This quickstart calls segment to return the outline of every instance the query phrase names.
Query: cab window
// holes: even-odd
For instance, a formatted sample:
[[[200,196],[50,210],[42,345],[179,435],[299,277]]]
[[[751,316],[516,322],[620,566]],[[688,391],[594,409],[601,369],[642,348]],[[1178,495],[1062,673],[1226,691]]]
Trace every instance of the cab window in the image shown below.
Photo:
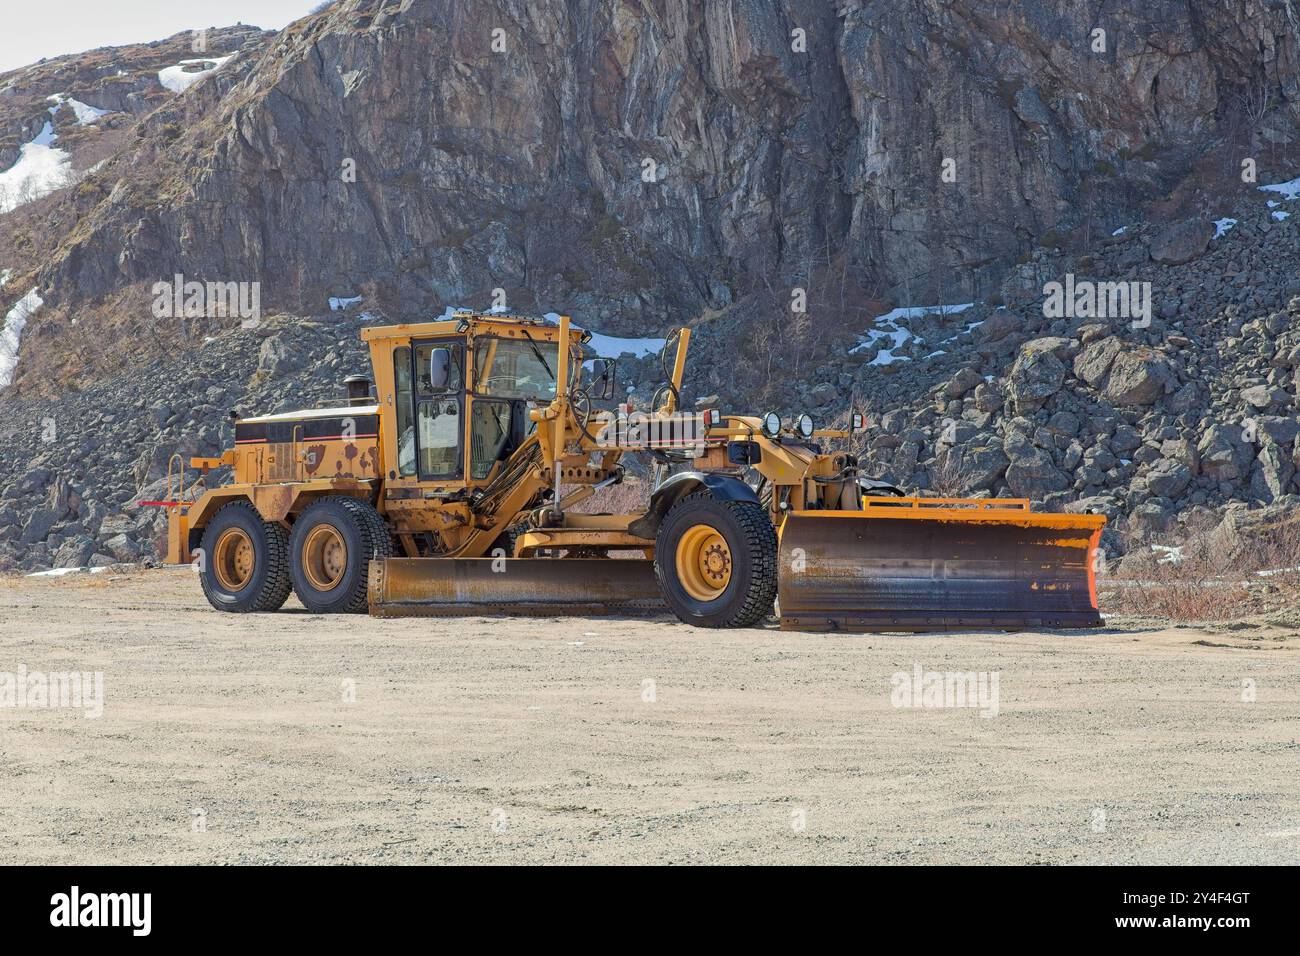
[[[398,462],[399,474],[404,477],[415,475],[416,463],[411,366],[411,351],[409,347],[400,347],[394,350],[394,374],[396,398],[396,411]]]
[[[463,351],[460,345],[443,342],[418,345],[415,354],[415,369],[416,383],[421,396],[459,391],[463,386]],[[449,364],[444,381],[440,383],[441,376],[440,369],[433,368],[435,352],[440,349],[445,350],[442,354],[449,354]]]
[[[511,417],[510,405],[507,401],[481,400],[473,402],[471,434],[471,477],[476,480],[486,479],[501,456],[509,438]]]
[[[554,400],[556,388],[555,370],[558,360],[558,348],[554,342],[490,338],[479,340],[475,352],[475,392],[480,395],[513,399]]]

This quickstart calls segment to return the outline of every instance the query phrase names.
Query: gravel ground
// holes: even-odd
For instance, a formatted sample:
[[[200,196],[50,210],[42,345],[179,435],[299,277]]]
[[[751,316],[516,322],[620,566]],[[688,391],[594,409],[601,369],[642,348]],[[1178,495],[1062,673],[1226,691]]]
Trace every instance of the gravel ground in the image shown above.
[[[0,707],[0,838],[15,863],[117,863],[1295,863],[1300,856],[1299,630],[1287,620],[1177,629],[1130,620],[1087,634],[807,635],[768,629],[710,633],[660,619],[381,620],[311,616],[293,602],[277,615],[227,616],[209,610],[187,568],[49,578],[0,577],[0,672],[102,670],[106,694],[101,718],[74,710]],[[891,674],[925,670],[997,672],[997,716],[972,708],[893,707]],[[1246,680],[1254,681],[1254,702],[1242,701]]]

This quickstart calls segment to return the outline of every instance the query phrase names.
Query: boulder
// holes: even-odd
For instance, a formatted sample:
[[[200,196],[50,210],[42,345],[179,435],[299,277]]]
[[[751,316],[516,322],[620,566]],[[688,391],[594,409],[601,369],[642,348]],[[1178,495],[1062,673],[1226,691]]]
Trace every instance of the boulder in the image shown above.
[[[1296,472],[1290,456],[1272,442],[1266,442],[1261,449],[1251,475],[1251,490],[1252,496],[1266,503],[1270,503],[1288,493],[1291,484]]]
[[[981,384],[983,380],[979,373],[969,366],[963,366],[943,387],[942,394],[949,398],[960,398],[972,389]]]
[[[1195,447],[1200,461],[1200,472],[1217,482],[1231,482],[1244,476],[1253,456],[1249,445],[1242,439],[1240,427],[1216,425],[1210,426]]]
[[[1146,474],[1146,485],[1151,494],[1159,497],[1173,499],[1181,495],[1190,483],[1193,477],[1191,470],[1188,466],[1180,462],[1167,459],[1163,459],[1154,463]]]
[[[1123,342],[1115,335],[1087,344],[1075,358],[1073,365],[1074,375],[1089,386],[1100,387],[1116,357],[1122,349]]]
[[[1103,394],[1107,400],[1116,405],[1142,406],[1152,404],[1176,386],[1176,377],[1166,361],[1154,352],[1146,349],[1120,351],[1113,361]]]
[[[1067,476],[1057,469],[1051,457],[1042,449],[1031,447],[1027,449],[1022,447],[1011,459],[1005,474],[1006,483],[1014,495],[1038,500],[1052,492],[1062,491],[1070,487],[1071,481]]]
[[[31,545],[44,540],[54,526],[63,516],[48,508],[38,508],[33,511],[24,525],[22,534],[19,539],[21,544]]]
[[[258,361],[258,371],[274,376],[301,368],[301,361],[278,334],[267,337],[260,346]]]
[[[1150,533],[1160,533],[1168,531],[1174,523],[1174,515],[1160,504],[1153,501],[1148,501],[1134,508],[1129,515],[1129,523],[1131,528],[1139,532]]]
[[[1284,389],[1266,385],[1258,385],[1241,390],[1241,399],[1258,409],[1263,411],[1274,405],[1284,404],[1290,402],[1290,395]]]
[[[125,563],[134,561],[140,556],[140,547],[135,541],[124,534],[118,534],[108,538],[102,545],[100,549],[120,561]]]
[[[1151,258],[1160,263],[1171,265],[1177,265],[1189,262],[1203,254],[1215,232],[1215,226],[1209,221],[1197,217],[1176,223],[1162,231],[1152,240],[1149,251]]]
[[[95,544],[94,539],[87,535],[80,535],[64,542],[55,552],[53,560],[53,568],[82,567],[86,565],[90,557],[95,552]]]
[[[972,446],[968,445],[947,447],[936,458],[935,463],[940,472],[959,475],[961,484],[967,492],[992,491],[1006,471],[1010,460],[999,447],[988,445]]]
[[[974,398],[975,406],[980,412],[991,413],[1001,410],[1004,399],[1001,390],[997,384],[990,382],[984,382],[975,387]]]
[[[838,398],[838,390],[834,384],[827,382],[822,382],[810,390],[807,397],[813,408],[823,408],[833,403]]]
[[[1066,368],[1053,351],[1022,348],[1008,376],[1008,391],[1017,415],[1026,415],[1042,407],[1046,400],[1059,391],[1065,378]]]

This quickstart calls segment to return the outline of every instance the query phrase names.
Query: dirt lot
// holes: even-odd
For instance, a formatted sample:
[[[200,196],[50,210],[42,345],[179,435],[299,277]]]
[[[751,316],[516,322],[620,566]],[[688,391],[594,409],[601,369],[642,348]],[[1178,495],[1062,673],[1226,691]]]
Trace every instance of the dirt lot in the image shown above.
[[[184,569],[43,578],[0,577],[0,672],[103,671],[106,696],[98,720],[75,710],[0,707],[0,837],[15,862],[70,863],[769,862],[1002,863],[1295,863],[1300,856],[1300,627],[1287,618],[1172,630],[1130,621],[1089,634],[803,635],[768,629],[711,633],[656,619],[380,620],[311,616],[293,603],[280,614],[244,617],[209,611],[189,570]],[[971,708],[895,707],[891,674],[924,670],[997,673],[997,716]]]

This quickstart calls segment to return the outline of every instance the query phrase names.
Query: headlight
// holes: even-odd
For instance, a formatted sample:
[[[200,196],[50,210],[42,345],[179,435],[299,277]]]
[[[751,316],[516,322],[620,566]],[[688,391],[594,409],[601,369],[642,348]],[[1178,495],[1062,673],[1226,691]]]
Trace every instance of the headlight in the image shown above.
[[[765,435],[773,440],[778,437],[781,430],[781,418],[776,412],[769,412],[764,416],[762,428]]]
[[[800,416],[797,422],[797,428],[799,435],[805,439],[811,439],[815,429],[813,420],[810,415],[805,413]]]

